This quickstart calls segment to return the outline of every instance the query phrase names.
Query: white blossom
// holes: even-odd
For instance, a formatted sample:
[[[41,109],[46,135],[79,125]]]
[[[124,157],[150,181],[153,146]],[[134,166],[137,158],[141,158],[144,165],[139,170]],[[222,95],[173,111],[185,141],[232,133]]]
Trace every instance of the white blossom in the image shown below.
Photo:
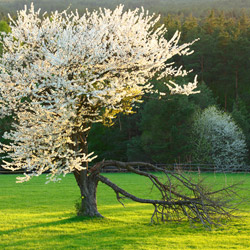
[[[197,116],[194,122],[193,128],[194,136],[194,141],[197,147],[195,150],[196,152],[196,160],[200,163],[212,163],[219,169],[228,169],[232,170],[237,168],[245,164],[245,162],[247,151],[246,140],[244,135],[241,129],[235,123],[230,115],[224,112],[220,111],[215,107],[211,106],[198,115]],[[207,160],[203,162],[205,158]]]
[[[163,37],[167,29],[163,26],[153,29],[159,18],[149,14],[142,9],[129,10],[124,12],[122,4],[113,11],[104,8],[91,13],[87,11],[83,16],[79,16],[78,12],[53,12],[49,16],[44,13],[41,18],[40,10],[35,11],[33,3],[29,9],[25,8],[17,13],[17,19],[10,22],[11,32],[2,36],[4,53],[0,61],[0,103],[1,117],[8,115],[14,115],[15,121],[12,130],[4,135],[5,139],[11,140],[10,146],[2,145],[2,150],[7,153],[12,162],[6,163],[5,167],[12,170],[27,169],[27,174],[18,181],[25,181],[34,176],[50,171],[50,180],[56,180],[58,175],[84,169],[84,163],[91,161],[94,156],[83,149],[87,133],[93,123],[113,119],[118,112],[131,113],[131,109],[141,98],[146,93],[152,93],[153,87],[148,81],[157,74],[159,78],[170,76],[185,76],[188,72],[184,70],[166,62],[175,55],[188,55],[192,52],[189,48],[194,42],[179,45],[180,32],[176,31],[175,35],[168,41]],[[194,82],[181,87],[172,82],[169,88],[172,93],[193,94],[197,83],[196,78]]]

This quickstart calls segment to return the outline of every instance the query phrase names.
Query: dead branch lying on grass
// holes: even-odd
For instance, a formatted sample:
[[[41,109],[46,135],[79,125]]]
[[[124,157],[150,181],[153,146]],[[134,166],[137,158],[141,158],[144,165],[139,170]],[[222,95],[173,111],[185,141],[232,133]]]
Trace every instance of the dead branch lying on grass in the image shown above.
[[[228,186],[217,190],[212,190],[212,188],[205,185],[202,180],[194,181],[183,173],[170,171],[152,164],[141,162],[123,162],[110,160],[97,163],[96,165],[89,169],[90,174],[94,174],[97,176],[98,180],[112,188],[116,194],[117,200],[123,204],[121,200],[125,197],[137,202],[151,204],[155,207],[151,219],[152,222],[165,221],[171,221],[169,220],[179,221],[187,217],[192,222],[201,222],[204,226],[218,225],[222,218],[231,218],[234,209],[231,205],[232,198],[235,194],[234,190],[235,185]],[[140,198],[132,194],[121,188],[106,177],[99,174],[101,169],[110,166],[114,166],[121,170],[125,169],[130,172],[146,177],[151,181],[153,186],[157,188],[160,194],[160,199],[146,199]],[[160,178],[154,173],[141,170],[137,167],[141,167],[163,173],[165,178]]]

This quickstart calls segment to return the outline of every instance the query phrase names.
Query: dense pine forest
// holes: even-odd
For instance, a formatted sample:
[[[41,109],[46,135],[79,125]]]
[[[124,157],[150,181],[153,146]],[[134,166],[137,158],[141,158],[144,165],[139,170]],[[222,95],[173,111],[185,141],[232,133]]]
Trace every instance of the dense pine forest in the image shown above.
[[[192,45],[194,53],[186,58],[174,58],[179,63],[185,65],[188,70],[193,68],[193,72],[183,79],[174,79],[180,83],[188,82],[198,75],[200,94],[189,96],[170,96],[160,99],[156,96],[145,97],[141,106],[134,114],[129,116],[119,115],[113,126],[97,124],[93,127],[89,136],[89,151],[95,151],[99,156],[97,160],[107,159],[128,160],[140,160],[158,163],[194,162],[193,157],[196,146],[193,142],[193,122],[197,114],[210,106],[215,106],[219,109],[229,113],[245,135],[248,152],[250,151],[250,0],[177,0],[173,1],[155,0],[127,1],[106,0],[102,1],[58,0],[49,1],[45,0],[33,0],[35,7],[48,11],[57,9],[62,10],[68,7],[72,9],[78,8],[79,12],[83,13],[86,8],[93,9],[100,7],[112,8],[121,2],[125,5],[125,9],[143,6],[150,11],[161,14],[161,19],[157,25],[165,24],[168,29],[166,37],[171,38],[176,30],[182,31],[181,43],[190,42],[199,37],[199,40]],[[0,1],[0,31],[11,32],[8,23],[7,11],[14,17],[17,9],[22,9],[24,4],[28,4],[32,1],[18,0]],[[11,116],[0,121],[0,137],[10,126]],[[155,81],[155,88],[166,91],[160,84]],[[246,164],[250,163],[249,152]]]

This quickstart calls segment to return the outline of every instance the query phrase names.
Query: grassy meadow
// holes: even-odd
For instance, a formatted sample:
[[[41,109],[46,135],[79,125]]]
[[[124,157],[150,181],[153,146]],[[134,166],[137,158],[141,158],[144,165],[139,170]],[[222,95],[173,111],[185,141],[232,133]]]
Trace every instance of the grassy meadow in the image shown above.
[[[238,218],[234,218],[225,225],[208,230],[200,225],[191,225],[187,222],[172,222],[156,224],[151,224],[150,221],[154,206],[138,204],[130,201],[125,201],[125,208],[116,200],[114,192],[108,187],[100,183],[98,187],[98,203],[99,211],[106,217],[102,219],[79,218],[75,217],[75,204],[79,197],[79,191],[74,179],[73,175],[68,175],[59,183],[53,183],[45,184],[46,180],[45,175],[32,179],[29,183],[15,184],[16,175],[0,175],[0,249],[40,249],[44,250],[51,249],[130,249],[197,249],[201,250],[230,249],[250,249],[250,204],[241,204],[241,210],[237,212]],[[141,177],[128,173],[110,173],[105,175],[122,187],[142,197],[154,196],[150,183]],[[241,195],[246,196],[250,193],[250,174],[203,174],[210,185],[223,185],[243,181]]]

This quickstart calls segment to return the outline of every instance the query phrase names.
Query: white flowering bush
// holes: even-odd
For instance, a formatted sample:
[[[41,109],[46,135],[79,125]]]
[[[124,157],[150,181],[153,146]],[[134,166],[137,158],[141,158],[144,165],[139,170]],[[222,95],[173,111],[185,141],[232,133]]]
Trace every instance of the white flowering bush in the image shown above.
[[[233,120],[231,116],[225,112],[219,111],[216,107],[212,106],[199,113],[196,117],[194,121],[193,130],[193,142],[195,147],[193,155],[194,159],[193,160],[199,163],[211,163],[215,165],[219,169],[229,169],[233,170],[245,164],[245,159],[247,151],[247,148],[244,134],[241,130]]]

